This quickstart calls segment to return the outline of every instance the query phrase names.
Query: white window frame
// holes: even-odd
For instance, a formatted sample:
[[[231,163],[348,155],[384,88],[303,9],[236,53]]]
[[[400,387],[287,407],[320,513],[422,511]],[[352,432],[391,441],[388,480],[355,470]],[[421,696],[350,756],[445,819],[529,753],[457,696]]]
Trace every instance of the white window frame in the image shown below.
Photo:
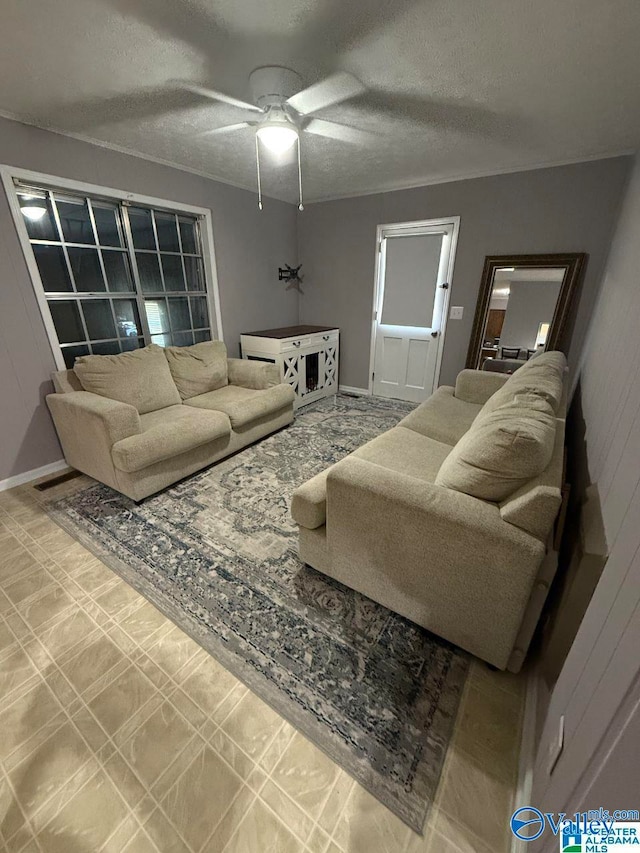
[[[184,213],[197,217],[200,222],[200,234],[209,318],[215,317],[215,325],[211,323],[212,335],[215,329],[218,340],[223,341],[223,333],[220,307],[219,286],[215,253],[211,210],[175,201],[148,196],[24,169],[2,164],[0,168],[0,175],[38,303],[56,365],[59,370],[67,369],[48,305],[46,294],[19,204],[14,179],[37,186],[41,185],[88,196],[98,196],[118,202],[125,202],[153,208],[164,208],[177,213]]]

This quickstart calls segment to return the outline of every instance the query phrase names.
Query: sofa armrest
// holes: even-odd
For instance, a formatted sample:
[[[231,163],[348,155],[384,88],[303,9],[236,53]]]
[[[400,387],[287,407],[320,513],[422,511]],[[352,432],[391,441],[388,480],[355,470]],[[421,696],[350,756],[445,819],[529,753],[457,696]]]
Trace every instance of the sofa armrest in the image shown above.
[[[136,408],[128,404],[110,399],[87,391],[76,391],[62,394],[52,394],[47,396],[47,402],[57,427],[59,421],[64,427],[65,421],[73,421],[74,428],[84,421],[87,425],[91,422],[99,422],[111,445],[120,440],[140,432],[140,417]],[[82,434],[77,432],[76,437],[81,440]]]
[[[229,384],[235,385],[255,390],[263,390],[280,384],[280,375],[277,365],[270,363],[243,359],[227,358]]]
[[[326,482],[330,467],[308,480],[296,489],[292,495],[291,508],[291,515],[297,524],[308,529],[317,529],[326,523]]]
[[[111,448],[118,441],[140,432],[140,417],[135,407],[85,391],[75,391],[61,394],[57,393],[48,395],[46,399],[68,464],[92,477],[118,489],[117,476],[112,462]]]
[[[507,666],[545,548],[543,543],[502,519],[497,506],[355,457],[348,457],[332,467],[327,478],[327,540],[334,578],[502,668]]]
[[[497,391],[501,388],[508,379],[510,375],[471,369],[465,369],[457,375],[454,397],[470,403],[483,404]]]

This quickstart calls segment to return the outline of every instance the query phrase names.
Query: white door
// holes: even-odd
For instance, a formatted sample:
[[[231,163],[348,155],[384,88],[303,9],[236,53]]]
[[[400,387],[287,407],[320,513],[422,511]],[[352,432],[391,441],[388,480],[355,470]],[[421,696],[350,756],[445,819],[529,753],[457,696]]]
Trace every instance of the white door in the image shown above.
[[[452,275],[458,226],[458,218],[421,223],[381,226],[378,230],[378,257],[372,353],[372,392],[376,395],[416,402],[424,401],[436,388],[442,354],[450,280]]]

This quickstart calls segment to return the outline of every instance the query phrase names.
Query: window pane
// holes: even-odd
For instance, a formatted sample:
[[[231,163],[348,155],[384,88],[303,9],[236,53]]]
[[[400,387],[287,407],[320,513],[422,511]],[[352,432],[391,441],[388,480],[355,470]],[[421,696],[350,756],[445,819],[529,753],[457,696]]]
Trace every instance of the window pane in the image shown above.
[[[136,249],[156,249],[150,210],[130,207],[128,210],[134,245]]]
[[[208,327],[209,323],[206,301],[205,297],[192,297],[190,301],[193,320],[193,329]]]
[[[62,247],[38,245],[36,244],[32,246],[45,292],[69,292],[73,290],[66,264]]]
[[[437,294],[437,283],[443,239],[443,234],[424,234],[411,236],[394,237],[386,239],[386,262],[381,320],[384,324],[430,328],[432,323],[434,312],[434,304]]]
[[[151,300],[145,299],[145,310],[151,335],[170,331],[169,318],[165,299]]]
[[[172,346],[172,338],[170,334],[166,334],[164,335],[155,335],[151,337],[152,343],[162,347]]]
[[[94,340],[116,337],[116,331],[114,323],[109,300],[103,299],[92,301],[82,299],[82,306],[86,322],[89,339]]]
[[[68,343],[84,341],[85,337],[77,304],[75,301],[68,301],[49,301],[49,306],[59,342],[62,343]]]
[[[165,286],[166,291],[181,291],[185,290],[185,285],[181,257],[176,255],[161,255]]]
[[[113,303],[114,312],[116,317],[116,323],[119,336],[125,338],[137,338],[142,332],[137,305],[134,300],[116,299]]]
[[[191,328],[191,320],[189,312],[189,307],[187,298],[168,298],[171,326],[174,331],[187,330]]]
[[[174,341],[176,346],[189,346],[194,343],[193,334],[192,332],[175,332],[173,335]]]
[[[180,217],[179,221],[180,229],[180,233],[182,244],[182,252],[190,254],[198,254],[195,232],[195,221],[187,218]]]
[[[108,287],[110,291],[119,292],[129,292],[134,290],[134,286],[130,274],[126,252],[103,250],[103,260],[108,283]]]
[[[118,354],[121,352],[119,343],[116,339],[112,341],[109,341],[92,344],[93,354],[101,355]]]
[[[186,257],[184,258],[187,283],[187,289],[194,291],[205,291],[201,262],[199,258]]]
[[[159,247],[161,251],[179,252],[179,248],[178,235],[175,216],[167,213],[155,212],[156,229]]]
[[[128,337],[120,341],[122,351],[130,351],[135,349],[144,347],[144,341],[142,338]]]
[[[85,201],[78,199],[77,201],[69,199],[62,200],[55,195],[56,203],[61,223],[64,239],[68,242],[94,244],[95,240],[87,206]]]
[[[123,245],[120,230],[118,226],[118,214],[116,209],[92,201],[93,212],[97,230],[99,243],[104,246],[114,246],[118,247]]]
[[[210,330],[202,330],[194,332],[194,339],[195,343],[198,343],[211,340]]]
[[[163,292],[162,282],[157,254],[145,254],[137,252],[136,257],[142,290],[145,292]]]
[[[49,200],[44,197],[35,197],[28,194],[18,194],[19,202],[28,235],[31,239],[36,239],[56,241],[60,240]],[[39,214],[38,211],[44,211],[44,215]]]
[[[73,368],[75,359],[80,356],[89,354],[89,347],[85,345],[79,345],[81,346],[62,347],[62,352],[65,364],[69,369]]]
[[[106,290],[105,284],[100,266],[98,254],[98,250],[68,247],[69,258],[75,281],[77,290],[83,292],[96,292]]]

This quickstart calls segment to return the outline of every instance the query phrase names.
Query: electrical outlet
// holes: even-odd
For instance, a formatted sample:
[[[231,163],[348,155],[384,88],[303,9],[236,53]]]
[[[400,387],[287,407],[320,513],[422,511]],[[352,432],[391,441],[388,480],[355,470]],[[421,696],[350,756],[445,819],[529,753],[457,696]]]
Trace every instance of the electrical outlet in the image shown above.
[[[549,745],[547,759],[547,767],[548,775],[551,775],[555,767],[562,752],[564,744],[564,738],[565,718],[563,714],[559,720],[558,732]]]
[[[452,306],[450,310],[450,316],[449,314],[450,319],[455,320],[459,320],[463,318],[463,314],[464,310],[463,306]]]

